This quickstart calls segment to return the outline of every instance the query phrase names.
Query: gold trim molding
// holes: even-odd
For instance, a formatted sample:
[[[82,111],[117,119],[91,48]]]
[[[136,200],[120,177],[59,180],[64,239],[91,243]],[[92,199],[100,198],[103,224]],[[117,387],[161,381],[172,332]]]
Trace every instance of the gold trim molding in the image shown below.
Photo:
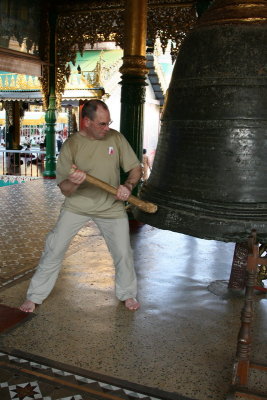
[[[146,57],[142,56],[137,56],[132,55],[128,56],[125,56],[121,59],[123,59],[123,64],[119,70],[122,74],[127,74],[139,76],[143,76],[147,74],[149,70],[146,67]]]

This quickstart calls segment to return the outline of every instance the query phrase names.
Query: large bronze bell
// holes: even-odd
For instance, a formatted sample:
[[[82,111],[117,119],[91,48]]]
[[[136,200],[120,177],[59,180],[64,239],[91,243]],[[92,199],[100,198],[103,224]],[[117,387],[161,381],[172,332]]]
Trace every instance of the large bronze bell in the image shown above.
[[[237,242],[246,240],[252,229],[257,229],[259,239],[266,242],[267,236],[267,1],[255,0],[220,0],[215,2],[201,17],[183,43],[175,65],[162,118],[162,125],[152,171],[148,181],[142,188],[140,198],[156,203],[159,207],[158,213],[152,215],[139,211],[135,211],[135,218],[153,226],[202,238]]]

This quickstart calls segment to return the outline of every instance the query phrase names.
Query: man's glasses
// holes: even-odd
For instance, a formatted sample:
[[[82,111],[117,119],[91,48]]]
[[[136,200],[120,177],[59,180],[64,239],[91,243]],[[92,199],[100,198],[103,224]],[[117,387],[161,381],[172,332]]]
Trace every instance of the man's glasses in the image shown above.
[[[110,126],[113,122],[114,121],[111,121],[107,123],[104,122],[96,123],[98,126],[102,128]]]

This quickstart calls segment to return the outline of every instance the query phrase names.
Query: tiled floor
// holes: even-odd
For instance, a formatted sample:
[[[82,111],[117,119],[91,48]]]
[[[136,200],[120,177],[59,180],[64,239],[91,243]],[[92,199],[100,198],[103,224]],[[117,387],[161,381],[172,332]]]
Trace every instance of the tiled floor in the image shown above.
[[[160,230],[146,225],[131,236],[139,285],[139,298],[143,307],[136,313],[127,312],[114,296],[114,271],[111,259],[103,240],[94,224],[90,224],[78,233],[65,257],[60,277],[51,295],[37,311],[36,316],[2,337],[2,347],[13,348],[63,363],[148,386],[190,397],[197,400],[224,400],[230,386],[238,332],[240,324],[240,312],[243,305],[243,293],[230,293],[227,288],[235,244],[203,240],[168,231]],[[0,302],[15,308],[23,301],[29,281],[27,276],[15,280],[11,277],[18,271],[34,268],[42,250],[44,237],[54,223],[62,201],[62,196],[56,187],[54,181],[40,180],[0,189],[2,216],[0,223],[1,229],[1,276],[10,277],[10,283],[3,286],[0,295]],[[253,359],[265,363],[267,353],[266,340],[267,309],[266,294],[256,295],[255,319],[253,333]],[[255,377],[253,384],[259,391],[266,386],[266,379]]]

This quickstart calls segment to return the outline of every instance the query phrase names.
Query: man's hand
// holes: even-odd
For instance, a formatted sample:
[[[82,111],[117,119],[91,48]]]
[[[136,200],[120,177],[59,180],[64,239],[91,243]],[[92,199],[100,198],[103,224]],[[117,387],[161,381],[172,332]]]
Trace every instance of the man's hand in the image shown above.
[[[66,179],[59,184],[60,189],[63,195],[65,196],[69,196],[76,191],[80,184],[84,182],[86,178],[86,174],[85,172],[80,170],[74,165],[72,165],[72,170],[67,179]]]
[[[128,197],[130,196],[131,192],[128,188],[129,187],[123,186],[125,185],[120,185],[117,190],[116,196],[115,198],[122,201],[127,201]]]
[[[74,165],[73,164],[72,168],[74,171],[73,173],[72,171],[68,177],[68,180],[73,183],[79,185],[84,182],[86,178],[86,174],[85,172],[80,170]]]
[[[128,197],[130,196],[133,189],[141,178],[142,170],[141,165],[138,165],[138,166],[129,171],[129,174],[127,180],[123,183],[125,184],[118,186],[116,197],[118,200],[127,201]]]

